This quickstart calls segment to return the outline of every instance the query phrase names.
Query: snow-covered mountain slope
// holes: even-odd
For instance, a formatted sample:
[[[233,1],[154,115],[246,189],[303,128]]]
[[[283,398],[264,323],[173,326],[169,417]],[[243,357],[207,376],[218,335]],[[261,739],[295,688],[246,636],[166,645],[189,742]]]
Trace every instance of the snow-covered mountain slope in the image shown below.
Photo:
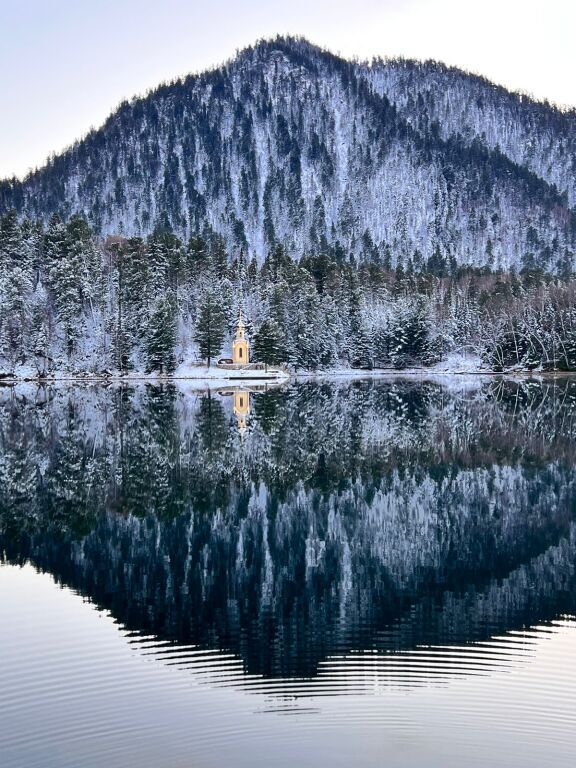
[[[294,257],[321,250],[367,258],[390,258],[392,265],[428,259],[437,253],[456,262],[498,268],[536,264],[551,270],[575,248],[576,232],[574,164],[575,116],[507,93],[481,79],[439,66],[399,62],[360,64],[347,62],[301,40],[281,38],[248,48],[223,67],[162,86],[148,96],[125,103],[100,128],[21,182],[13,180],[0,183],[0,211],[13,207],[23,213],[46,220],[52,213],[83,212],[101,233],[147,234],[161,219],[182,236],[213,230],[223,235],[230,250],[242,247],[260,261],[275,243],[283,242]]]
[[[420,63],[406,60],[378,62],[364,68],[364,75],[378,94],[386,96],[396,107],[401,115],[423,136],[434,131],[444,139],[456,138],[470,148],[476,141],[500,152],[515,163],[526,168],[557,189],[573,208],[576,202],[576,111],[562,111],[519,94],[511,93],[487,80],[435,62]]]

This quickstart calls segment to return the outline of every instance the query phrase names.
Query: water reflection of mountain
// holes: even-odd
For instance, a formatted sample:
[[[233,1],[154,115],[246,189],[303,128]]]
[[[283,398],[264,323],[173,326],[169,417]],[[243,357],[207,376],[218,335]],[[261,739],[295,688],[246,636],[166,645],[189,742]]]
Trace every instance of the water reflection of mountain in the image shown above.
[[[28,560],[107,608],[130,629],[209,648],[228,649],[241,656],[248,672],[269,676],[311,676],[327,656],[356,649],[405,650],[421,644],[464,644],[576,611],[576,506],[575,433],[576,381],[561,379],[547,383],[490,381],[470,391],[451,392],[436,384],[400,382],[310,383],[254,394],[239,433],[233,397],[182,394],[172,387],[53,388],[38,392],[6,389],[0,393],[0,548],[11,563]]]

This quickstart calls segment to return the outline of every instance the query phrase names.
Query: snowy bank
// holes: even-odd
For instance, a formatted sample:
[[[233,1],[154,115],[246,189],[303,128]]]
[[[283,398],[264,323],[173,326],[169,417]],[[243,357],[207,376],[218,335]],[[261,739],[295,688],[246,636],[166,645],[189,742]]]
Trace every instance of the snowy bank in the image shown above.
[[[0,386],[18,382],[40,383],[44,384],[56,382],[84,383],[129,382],[145,381],[154,382],[189,381],[200,387],[216,388],[220,386],[256,386],[266,384],[281,384],[291,380],[334,378],[383,378],[390,379],[413,378],[431,380],[449,379],[453,377],[464,378],[478,378],[491,376],[524,377],[569,376],[575,374],[514,368],[503,371],[496,371],[485,366],[478,357],[453,355],[433,366],[398,369],[394,368],[381,368],[365,369],[345,367],[335,367],[313,371],[299,370],[290,372],[272,367],[267,370],[241,369],[231,369],[187,363],[180,364],[174,373],[165,375],[154,373],[148,374],[138,371],[122,374],[108,370],[102,373],[58,371],[43,379],[32,369],[19,370],[0,378]]]

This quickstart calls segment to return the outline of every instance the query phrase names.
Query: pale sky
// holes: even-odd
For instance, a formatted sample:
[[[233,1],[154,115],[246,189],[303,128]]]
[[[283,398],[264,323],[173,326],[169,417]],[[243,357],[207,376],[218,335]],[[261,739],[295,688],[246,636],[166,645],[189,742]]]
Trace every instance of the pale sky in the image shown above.
[[[281,0],[36,0],[0,0],[0,177],[23,174],[86,133],[93,126],[99,126],[121,100],[142,93],[164,81],[216,65],[231,57],[235,51],[261,38],[295,33],[345,56],[434,58],[484,75],[498,83],[562,105],[576,106],[576,0]]]

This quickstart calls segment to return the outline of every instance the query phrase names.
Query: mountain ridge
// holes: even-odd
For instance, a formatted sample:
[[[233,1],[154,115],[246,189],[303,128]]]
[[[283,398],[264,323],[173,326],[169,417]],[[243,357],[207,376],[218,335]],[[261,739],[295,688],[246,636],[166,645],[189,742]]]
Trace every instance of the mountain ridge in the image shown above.
[[[117,111],[125,105],[144,100],[155,94],[164,87],[183,83],[190,78],[196,78],[227,66],[244,53],[260,45],[276,41],[294,41],[307,44],[330,56],[350,62],[359,66],[372,67],[376,64],[388,66],[404,66],[439,69],[448,73],[454,73],[476,81],[485,86],[498,91],[519,102],[550,110],[561,116],[576,118],[576,106],[553,101],[546,98],[541,99],[535,96],[532,92],[520,89],[510,88],[477,71],[467,69],[432,58],[421,59],[401,56],[374,56],[367,58],[354,56],[349,59],[339,53],[310,42],[305,36],[293,35],[278,35],[274,37],[262,37],[253,44],[237,49],[234,55],[201,69],[165,80],[131,96],[121,98],[104,119],[96,125],[92,125],[83,133],[75,139],[48,153],[42,163],[30,169],[23,175],[14,173],[0,176],[0,183],[11,182],[22,183],[43,169],[52,159],[68,152],[91,135],[104,128]]]
[[[399,59],[367,62],[347,61],[300,38],[281,37],[248,47],[219,67],[179,78],[120,105],[103,124],[23,180],[0,181],[0,212],[9,209],[46,221],[52,214],[83,214],[99,233],[149,234],[161,220],[183,238],[212,231],[223,236],[229,251],[240,248],[260,261],[280,241],[296,259],[308,253],[342,250],[359,259],[389,259],[392,266],[427,260],[437,251],[461,264],[505,269],[535,265],[552,272],[573,255],[576,239],[576,114],[507,91],[483,78],[442,64]]]

